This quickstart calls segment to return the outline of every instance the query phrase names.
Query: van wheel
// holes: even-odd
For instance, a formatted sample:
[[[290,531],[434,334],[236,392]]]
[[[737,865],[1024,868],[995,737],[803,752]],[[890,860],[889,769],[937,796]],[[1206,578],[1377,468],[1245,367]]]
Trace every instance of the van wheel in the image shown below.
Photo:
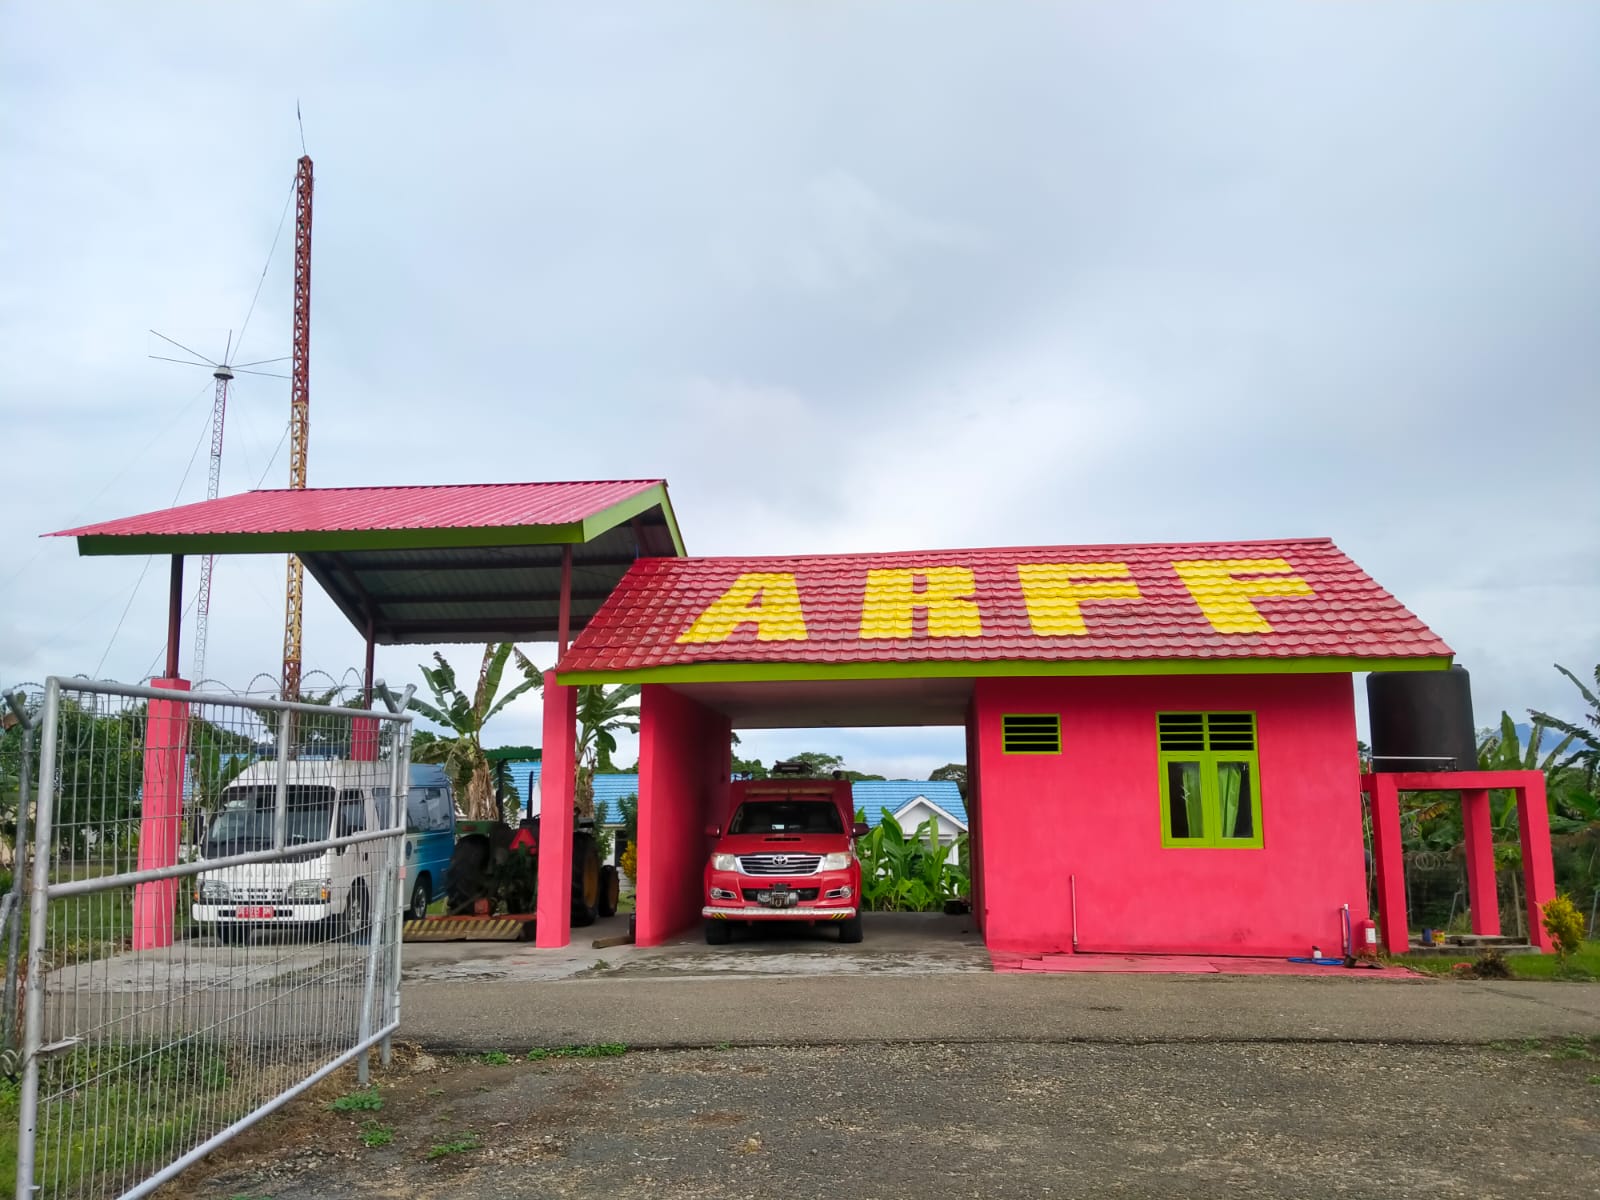
[[[580,833],[574,836],[572,873],[571,926],[578,927],[593,925],[599,914],[600,898],[600,865],[597,845],[592,836],[586,833]]]
[[[417,879],[412,891],[406,914],[408,918],[416,920],[424,919],[427,915],[427,911],[432,899],[430,882],[427,874],[420,874]]]
[[[248,944],[250,937],[251,930],[244,925],[218,923],[216,930],[216,937],[220,944]]]
[[[620,900],[620,885],[618,872],[615,866],[608,864],[600,867],[598,913],[601,918],[609,918],[617,913]]]
[[[705,940],[708,945],[723,945],[731,942],[732,932],[731,924],[725,920],[708,920],[705,925]]]
[[[371,923],[371,908],[365,886],[359,881],[352,885],[342,919],[343,931],[354,941],[363,941],[372,934]]]

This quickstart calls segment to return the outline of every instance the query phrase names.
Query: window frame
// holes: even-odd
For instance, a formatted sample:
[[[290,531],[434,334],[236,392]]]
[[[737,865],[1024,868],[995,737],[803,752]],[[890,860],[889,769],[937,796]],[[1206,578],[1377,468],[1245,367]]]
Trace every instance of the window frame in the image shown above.
[[[1264,845],[1262,818],[1262,789],[1259,761],[1259,726],[1256,712],[1241,710],[1165,711],[1157,713],[1157,750],[1160,803],[1159,816],[1162,847],[1172,849],[1262,849]],[[1172,833],[1170,767],[1176,763],[1198,763],[1200,770],[1202,831],[1198,836],[1177,837]],[[1244,763],[1248,766],[1251,833],[1249,837],[1221,837],[1221,825],[1220,767],[1223,763]],[[1170,717],[1201,718],[1202,748],[1165,750],[1161,745],[1161,728],[1163,720]],[[1213,748],[1211,720],[1221,716],[1230,717],[1248,716],[1250,721],[1251,749]]]

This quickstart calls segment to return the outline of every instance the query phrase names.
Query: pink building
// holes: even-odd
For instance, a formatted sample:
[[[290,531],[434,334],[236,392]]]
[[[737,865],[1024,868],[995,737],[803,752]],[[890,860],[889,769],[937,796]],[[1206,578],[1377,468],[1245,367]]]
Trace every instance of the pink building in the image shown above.
[[[659,558],[637,562],[557,666],[560,684],[638,682],[643,686],[638,939],[648,945],[695,923],[707,825],[721,809],[733,728],[946,724],[967,729],[975,911],[991,948],[1031,952],[1096,951],[1286,955],[1340,947],[1345,905],[1357,921],[1368,911],[1353,672],[1447,669],[1452,650],[1327,539],[1247,543],[1029,548],[777,558]],[[1403,907],[1391,933],[1404,939]]]

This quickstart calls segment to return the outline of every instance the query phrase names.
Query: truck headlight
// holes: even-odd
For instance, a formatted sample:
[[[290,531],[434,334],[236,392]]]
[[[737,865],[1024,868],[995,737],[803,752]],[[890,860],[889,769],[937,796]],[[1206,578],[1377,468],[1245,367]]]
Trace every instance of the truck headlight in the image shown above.
[[[331,880],[306,879],[294,882],[287,889],[284,896],[285,902],[314,903],[325,903],[329,900]]]
[[[738,867],[736,855],[731,854],[720,853],[712,855],[711,865],[714,870],[723,871],[736,871]]]
[[[231,898],[229,885],[220,881],[202,879],[196,884],[195,897],[197,903],[210,904],[217,904],[228,903]]]
[[[852,857],[849,851],[828,853],[822,856],[819,866],[820,871],[830,871],[847,869]]]

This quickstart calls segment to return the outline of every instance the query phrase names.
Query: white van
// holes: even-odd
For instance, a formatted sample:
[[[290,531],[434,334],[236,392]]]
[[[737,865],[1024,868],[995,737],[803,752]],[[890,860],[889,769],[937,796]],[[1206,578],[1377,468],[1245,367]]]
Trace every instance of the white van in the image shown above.
[[[361,935],[370,925],[379,874],[389,844],[380,839],[272,862],[241,865],[203,872],[195,877],[191,918],[224,941],[245,940],[252,930],[332,924],[340,931]],[[391,769],[386,763],[339,760],[302,760],[288,763],[286,848],[383,827],[388,824]],[[272,849],[278,770],[277,762],[258,762],[245,769],[224,791],[220,806],[209,822],[199,847],[200,861]]]

